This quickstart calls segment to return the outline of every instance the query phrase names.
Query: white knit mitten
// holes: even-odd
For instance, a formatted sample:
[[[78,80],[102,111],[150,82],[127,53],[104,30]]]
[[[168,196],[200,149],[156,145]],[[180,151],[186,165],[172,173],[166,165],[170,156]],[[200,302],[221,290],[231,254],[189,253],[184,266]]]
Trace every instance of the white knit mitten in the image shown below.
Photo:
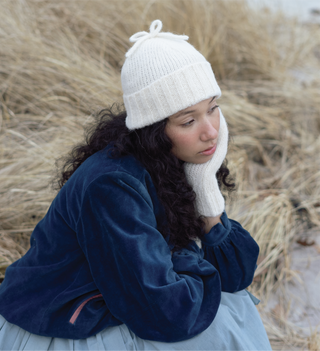
[[[220,117],[220,123],[219,132],[216,150],[212,158],[207,162],[202,164],[186,163],[184,165],[185,174],[189,184],[191,185],[196,194],[196,209],[199,215],[202,215],[208,217],[215,217],[221,214],[225,208],[225,202],[218,185],[216,174],[224,160],[227,154],[228,138],[228,128],[224,117],[219,107]]]

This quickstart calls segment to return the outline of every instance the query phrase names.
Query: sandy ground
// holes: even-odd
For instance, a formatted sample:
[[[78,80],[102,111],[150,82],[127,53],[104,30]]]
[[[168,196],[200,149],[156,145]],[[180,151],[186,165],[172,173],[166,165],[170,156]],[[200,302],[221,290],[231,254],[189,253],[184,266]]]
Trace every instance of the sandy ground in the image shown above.
[[[311,233],[308,237],[308,242],[312,244],[311,246],[302,246],[296,242],[292,247],[291,262],[291,268],[298,276],[291,281],[287,283],[286,289],[287,297],[287,301],[291,303],[290,313],[287,318],[297,326],[300,327],[308,334],[310,332],[310,328],[313,330],[318,329],[320,333],[320,249],[320,233]]]
[[[320,231],[310,230],[298,239],[299,241],[292,244],[290,256],[291,260],[290,269],[288,273],[292,278],[280,287],[272,298],[268,302],[267,310],[281,317],[284,322],[293,326],[300,337],[308,337],[312,334],[320,334],[320,240]],[[301,348],[296,349],[301,351]]]
[[[297,237],[295,242],[291,246],[289,254],[290,260],[290,267],[286,273],[286,279],[282,280],[281,284],[272,296],[268,298],[267,305],[258,307],[267,330],[270,337],[271,344],[273,351],[320,351],[320,246],[320,233],[319,228],[308,231]]]

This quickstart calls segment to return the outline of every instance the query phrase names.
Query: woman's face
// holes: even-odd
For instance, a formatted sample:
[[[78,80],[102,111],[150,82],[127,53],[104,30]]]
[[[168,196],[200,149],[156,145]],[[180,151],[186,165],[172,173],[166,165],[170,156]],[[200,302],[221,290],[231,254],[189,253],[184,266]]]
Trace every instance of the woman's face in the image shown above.
[[[215,97],[200,102],[181,111],[169,117],[165,129],[166,134],[171,140],[173,144],[172,153],[181,160],[186,162],[198,164],[207,162],[212,158],[216,148],[220,124],[220,115],[217,103]]]

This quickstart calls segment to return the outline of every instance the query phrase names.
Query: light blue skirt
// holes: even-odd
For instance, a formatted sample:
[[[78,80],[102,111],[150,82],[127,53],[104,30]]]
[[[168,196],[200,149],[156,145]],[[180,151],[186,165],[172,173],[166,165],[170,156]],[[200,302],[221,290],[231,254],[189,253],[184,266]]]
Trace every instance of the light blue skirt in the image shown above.
[[[124,325],[106,328],[96,335],[85,339],[76,340],[57,338],[45,337],[32,334],[8,322],[0,315],[0,350],[28,350],[32,351],[39,350],[151,350],[272,350],[267,335],[255,305],[260,301],[245,290],[235,293],[222,293],[221,304],[214,320],[210,326],[204,331],[198,335],[188,340],[172,343],[168,343],[141,339],[133,333]]]

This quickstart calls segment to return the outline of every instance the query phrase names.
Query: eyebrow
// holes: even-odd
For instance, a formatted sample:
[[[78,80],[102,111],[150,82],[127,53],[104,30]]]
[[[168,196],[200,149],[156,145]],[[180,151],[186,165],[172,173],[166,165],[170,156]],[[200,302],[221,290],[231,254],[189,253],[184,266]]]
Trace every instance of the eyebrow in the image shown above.
[[[175,116],[174,119],[175,119],[182,116],[187,115],[187,114],[195,112],[195,110],[190,110],[186,111],[182,111]],[[213,97],[208,104],[209,105],[217,96],[213,96]]]

